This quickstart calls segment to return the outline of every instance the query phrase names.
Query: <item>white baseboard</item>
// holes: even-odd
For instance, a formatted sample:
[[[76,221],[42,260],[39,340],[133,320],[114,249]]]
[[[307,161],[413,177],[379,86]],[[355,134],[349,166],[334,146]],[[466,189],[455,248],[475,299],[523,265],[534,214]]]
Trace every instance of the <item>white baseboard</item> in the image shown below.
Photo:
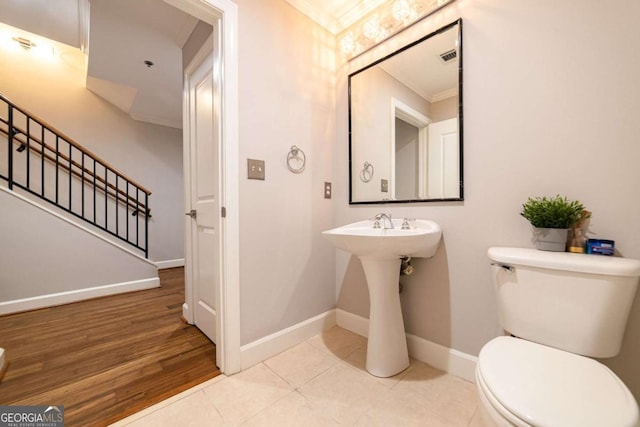
[[[336,310],[330,310],[326,312],[282,330],[245,345],[241,346],[241,370],[246,369],[280,353],[336,325]]]
[[[340,309],[336,309],[336,321],[337,325],[352,332],[364,337],[368,337],[369,319],[363,317]]]
[[[441,345],[411,334],[406,334],[409,354],[412,357],[425,363],[471,382],[475,383],[475,371],[478,359],[474,356]]]
[[[99,297],[119,294],[129,292],[143,290],[160,287],[159,277],[151,278],[102,286],[63,292],[16,300],[0,302],[0,315],[8,314],[43,308],[60,305]]]
[[[156,265],[158,269],[166,269],[178,267],[182,267],[186,264],[184,258],[180,258],[182,259],[175,259],[171,260],[159,261],[155,262]]]
[[[409,354],[411,357],[456,376],[475,383],[475,370],[477,363],[477,357],[441,345],[411,334],[406,334]],[[336,317],[337,325],[361,336],[368,337],[368,319],[340,309],[336,309]]]
[[[182,315],[188,324],[192,324],[194,323],[193,319],[193,315],[190,310],[189,306],[185,301],[182,306]]]

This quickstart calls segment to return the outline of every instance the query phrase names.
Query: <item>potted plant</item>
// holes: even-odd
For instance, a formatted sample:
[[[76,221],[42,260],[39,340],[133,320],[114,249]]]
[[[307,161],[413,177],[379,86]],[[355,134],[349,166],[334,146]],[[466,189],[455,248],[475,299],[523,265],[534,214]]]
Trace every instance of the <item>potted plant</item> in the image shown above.
[[[529,221],[534,228],[534,239],[537,249],[541,250],[562,252],[566,249],[568,231],[577,223],[584,218],[585,207],[578,201],[571,201],[564,197],[558,195],[552,198],[544,197],[528,198],[527,202],[523,204],[521,215]]]

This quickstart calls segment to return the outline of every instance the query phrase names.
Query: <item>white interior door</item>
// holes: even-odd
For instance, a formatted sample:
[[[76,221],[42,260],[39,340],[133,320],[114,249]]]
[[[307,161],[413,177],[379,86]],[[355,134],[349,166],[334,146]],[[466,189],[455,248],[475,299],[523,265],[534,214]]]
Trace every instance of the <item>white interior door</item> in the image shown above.
[[[215,343],[217,334],[216,320],[218,303],[216,297],[220,283],[220,205],[219,152],[219,130],[216,122],[218,97],[213,70],[213,53],[196,68],[189,78],[189,110],[190,122],[189,143],[190,199],[187,204],[191,215],[190,226],[191,230],[190,257],[187,261],[193,292],[193,323]]]
[[[458,144],[457,125],[457,118],[430,123],[428,130],[428,171],[427,176],[428,198],[456,198],[460,197],[460,161]]]
[[[203,58],[213,51],[215,100],[214,119],[220,164],[214,165],[218,169],[219,185],[218,197],[222,209],[226,209],[227,214],[219,220],[222,227],[218,228],[220,248],[217,260],[220,266],[218,292],[215,296],[216,328],[216,364],[225,375],[239,372],[241,368],[240,335],[240,297],[239,284],[240,268],[239,235],[239,199],[238,106],[238,5],[232,0],[163,0],[173,6],[213,26],[213,39],[207,42],[211,49],[201,49],[185,69],[183,96],[184,174],[186,212],[191,211],[191,167],[190,126],[192,121],[190,117],[190,77]],[[183,316],[189,323],[194,324],[194,290],[191,265],[192,255],[192,227],[197,222],[185,216],[185,303],[183,307]]]

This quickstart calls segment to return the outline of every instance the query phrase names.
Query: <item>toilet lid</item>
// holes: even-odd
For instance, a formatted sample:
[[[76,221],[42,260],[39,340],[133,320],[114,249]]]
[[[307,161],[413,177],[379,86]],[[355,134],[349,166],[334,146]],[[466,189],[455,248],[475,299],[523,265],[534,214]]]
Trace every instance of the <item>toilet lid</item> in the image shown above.
[[[508,337],[498,337],[486,344],[482,349],[478,358],[478,372],[491,395],[513,415],[527,423],[536,426],[595,426],[636,426],[639,416],[637,403],[628,389],[609,368],[592,359],[516,338]]]

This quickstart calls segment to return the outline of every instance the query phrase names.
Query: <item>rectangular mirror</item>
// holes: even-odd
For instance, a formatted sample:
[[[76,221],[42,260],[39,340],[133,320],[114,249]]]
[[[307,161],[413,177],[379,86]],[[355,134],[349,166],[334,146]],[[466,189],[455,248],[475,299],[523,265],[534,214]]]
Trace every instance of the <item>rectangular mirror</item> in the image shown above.
[[[350,204],[426,202],[433,201],[463,201],[463,158],[462,49],[462,20],[460,19],[349,75],[350,188]]]

